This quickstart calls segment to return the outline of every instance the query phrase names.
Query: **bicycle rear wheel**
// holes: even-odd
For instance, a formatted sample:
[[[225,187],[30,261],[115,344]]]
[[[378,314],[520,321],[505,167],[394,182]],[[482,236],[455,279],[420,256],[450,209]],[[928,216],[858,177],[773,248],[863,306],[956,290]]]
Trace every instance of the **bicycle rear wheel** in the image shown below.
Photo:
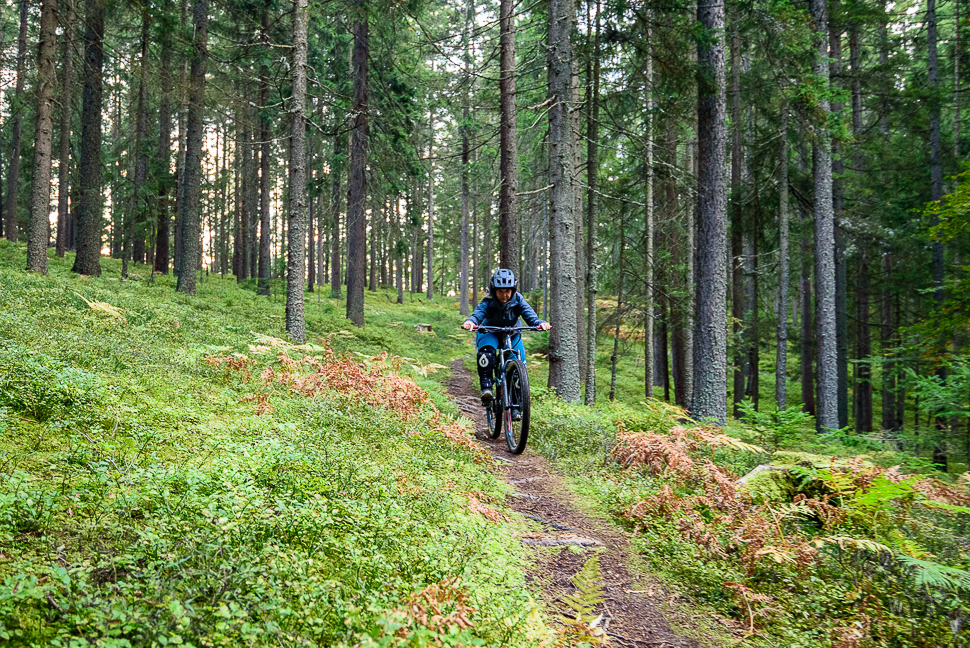
[[[504,417],[506,439],[509,451],[513,454],[521,454],[525,449],[529,431],[531,408],[531,401],[528,377],[524,363],[520,360],[514,358],[507,361],[505,368],[507,386],[510,406]],[[517,410],[521,415],[521,420],[513,420],[513,413]]]
[[[489,438],[494,439],[498,438],[502,431],[503,415],[501,397],[492,398],[492,402],[485,406],[485,414],[487,425],[487,433]]]

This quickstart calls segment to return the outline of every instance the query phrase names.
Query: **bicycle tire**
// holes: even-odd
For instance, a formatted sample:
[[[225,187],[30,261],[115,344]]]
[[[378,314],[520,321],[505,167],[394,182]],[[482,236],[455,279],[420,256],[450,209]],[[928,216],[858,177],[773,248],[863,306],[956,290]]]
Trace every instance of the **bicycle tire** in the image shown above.
[[[505,433],[508,449],[511,454],[521,454],[526,446],[530,424],[531,406],[531,398],[527,372],[524,364],[521,360],[513,358],[507,361],[505,366],[506,382],[511,407],[505,413],[505,420],[506,428]],[[520,421],[512,421],[511,411],[513,407],[518,408],[522,416]]]
[[[485,407],[485,412],[487,427],[487,434],[490,439],[496,439],[501,435],[502,429],[502,407],[499,398],[493,398],[492,402]]]

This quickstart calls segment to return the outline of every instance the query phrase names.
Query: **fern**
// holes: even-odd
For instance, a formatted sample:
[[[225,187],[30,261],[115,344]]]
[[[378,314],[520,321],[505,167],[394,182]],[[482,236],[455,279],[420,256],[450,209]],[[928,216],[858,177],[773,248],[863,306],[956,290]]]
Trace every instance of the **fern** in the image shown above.
[[[596,606],[605,601],[605,590],[601,580],[599,560],[595,553],[571,579],[577,591],[563,597],[564,603],[575,613],[577,618],[585,622],[591,621],[595,618],[594,611]]]
[[[931,587],[943,589],[970,591],[970,572],[950,567],[937,563],[916,558],[903,554],[897,554],[898,560],[905,566],[912,569],[915,583],[919,587]]]
[[[574,635],[579,639],[594,645],[600,645],[605,644],[607,637],[605,631],[599,626],[604,616],[595,614],[595,607],[605,601],[605,589],[602,583],[598,555],[595,554],[588,559],[580,570],[571,579],[577,591],[563,597],[563,601],[573,614],[567,615],[564,620],[567,631]]]
[[[830,536],[813,539],[811,542],[816,548],[820,548],[826,544],[835,544],[844,550],[847,546],[854,549],[869,551],[875,553],[893,553],[892,549],[884,544],[869,539],[861,538],[856,538],[849,536]]]

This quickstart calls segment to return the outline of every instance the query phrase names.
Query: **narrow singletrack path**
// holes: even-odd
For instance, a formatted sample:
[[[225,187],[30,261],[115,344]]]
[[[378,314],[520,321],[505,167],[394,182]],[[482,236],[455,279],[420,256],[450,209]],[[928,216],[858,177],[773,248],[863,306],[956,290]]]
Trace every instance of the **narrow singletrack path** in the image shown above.
[[[564,546],[559,552],[539,551],[536,572],[528,575],[531,582],[540,588],[549,611],[567,611],[560,598],[574,590],[571,579],[582,567],[593,551],[599,551],[600,570],[605,588],[606,601],[596,609],[604,615],[604,628],[610,639],[610,645],[632,648],[700,648],[699,640],[681,637],[672,630],[657,604],[675,598],[652,580],[632,574],[627,568],[632,550],[625,536],[605,523],[582,513],[560,477],[543,458],[528,449],[518,457],[508,453],[504,437],[493,440],[487,438],[484,412],[479,400],[476,377],[463,367],[459,358],[451,363],[452,375],[447,390],[465,416],[474,421],[477,440],[488,449],[504,475],[502,479],[514,489],[506,504],[513,511],[539,523],[542,531],[522,538],[523,545]]]

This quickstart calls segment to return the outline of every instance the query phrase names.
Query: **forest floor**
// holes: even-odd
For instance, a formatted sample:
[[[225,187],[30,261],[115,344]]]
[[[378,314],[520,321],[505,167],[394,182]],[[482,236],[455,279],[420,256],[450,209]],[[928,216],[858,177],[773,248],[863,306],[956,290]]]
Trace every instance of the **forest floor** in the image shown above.
[[[517,456],[509,453],[503,437],[493,440],[488,438],[476,380],[459,359],[450,363],[453,375],[448,384],[448,391],[462,412],[475,423],[477,441],[487,448],[496,462],[496,469],[513,490],[505,502],[509,509],[541,525],[543,531],[519,538],[523,546],[537,549],[533,570],[526,577],[542,597],[551,618],[555,618],[568,611],[561,598],[576,590],[571,580],[595,550],[599,553],[600,571],[606,599],[595,611],[605,617],[602,625],[610,640],[610,645],[634,648],[697,648],[716,645],[708,641],[680,636],[672,628],[661,608],[667,608],[667,614],[677,617],[677,625],[694,635],[690,618],[681,605],[671,606],[679,598],[649,576],[632,572],[628,566],[636,561],[626,536],[606,522],[584,513],[580,498],[567,488],[562,478],[544,458],[528,450]]]

